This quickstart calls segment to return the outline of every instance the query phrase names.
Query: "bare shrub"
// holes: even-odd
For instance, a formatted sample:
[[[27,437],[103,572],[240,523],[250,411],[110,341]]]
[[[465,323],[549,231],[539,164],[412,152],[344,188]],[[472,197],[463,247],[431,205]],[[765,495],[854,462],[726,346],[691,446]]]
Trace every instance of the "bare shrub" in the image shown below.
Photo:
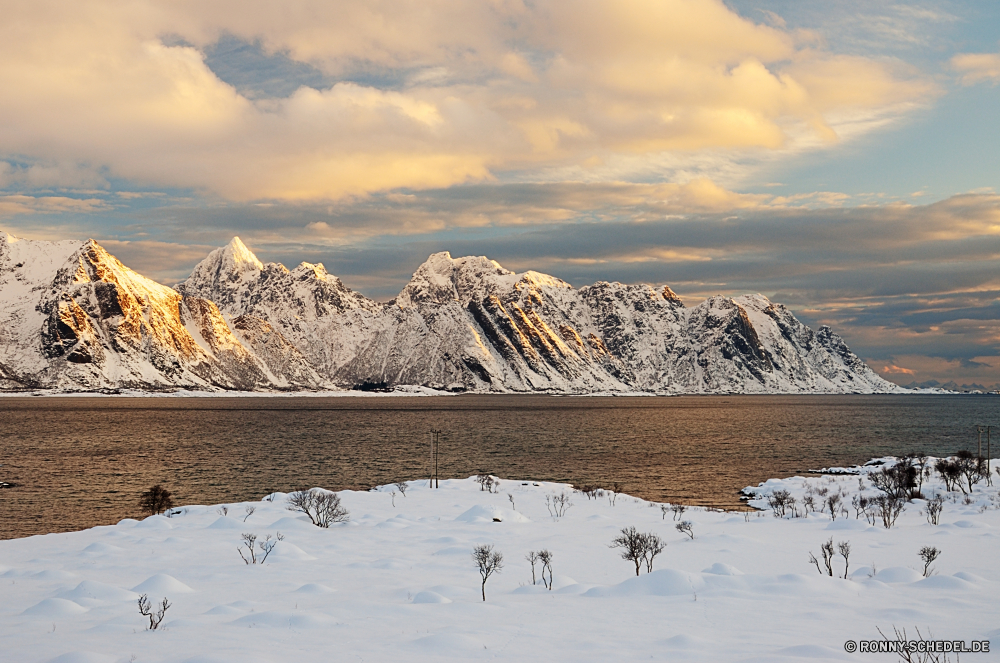
[[[537,584],[535,568],[535,564],[539,561],[539,553],[534,551],[530,551],[524,558],[530,563],[532,572],[532,584],[533,586]]]
[[[872,499],[871,504],[873,505],[874,513],[881,519],[883,526],[887,529],[891,528],[900,514],[904,511],[906,502],[903,497],[897,497],[887,494],[883,494]]]
[[[546,549],[539,552],[538,554],[538,558],[542,565],[541,575],[543,582],[551,592],[552,586],[552,560],[555,555]],[[548,580],[546,583],[546,571],[548,571]]]
[[[498,573],[503,569],[503,555],[498,551],[494,551],[494,545],[481,545],[475,547],[472,554],[472,557],[478,568],[482,579],[482,596],[484,603],[486,599],[485,590],[486,582],[491,575]]]
[[[935,525],[939,525],[940,516],[943,510],[944,499],[942,495],[938,495],[927,501],[924,510],[928,523]]]
[[[513,494],[509,493],[507,495],[510,502],[512,506],[512,510],[516,512],[516,509],[515,502]]]
[[[641,568],[644,563],[648,572],[652,572],[653,561],[666,547],[666,543],[653,533],[640,533],[634,526],[621,529],[621,534],[613,540],[609,547],[622,549],[620,555],[624,559],[634,563],[637,577],[640,573]]]
[[[835,521],[838,513],[841,507],[841,501],[842,497],[840,493],[829,494],[826,498],[825,503],[829,511],[831,519]]]
[[[408,487],[406,482],[401,481],[394,484],[398,491],[405,497],[406,495],[406,491]]]
[[[895,498],[906,499],[917,484],[917,471],[909,457],[902,457],[892,467],[884,467],[878,471],[870,474],[869,479],[873,486],[887,495]]]
[[[245,516],[243,522],[245,523],[248,518],[256,511],[256,507],[252,505],[248,505],[245,509]]]
[[[333,523],[349,521],[349,512],[341,503],[340,497],[335,493],[316,488],[309,490],[299,490],[289,494],[288,499],[287,510],[303,513],[308,516],[313,524],[320,527],[327,528]]]
[[[228,506],[225,505],[218,507],[217,512],[219,515],[224,517],[228,515]]]
[[[982,481],[987,475],[987,466],[986,459],[981,456],[975,455],[965,449],[956,453],[954,461],[960,474],[965,480],[965,485],[959,480],[959,486],[962,488],[963,492],[972,493],[975,485]]]
[[[547,495],[545,499],[547,508],[551,516],[555,518],[559,518],[563,517],[568,509],[572,507],[569,495],[563,492],[557,495]]]
[[[687,506],[683,505],[674,505],[670,507],[674,515],[672,519],[677,520],[682,519],[683,515],[687,509]]]
[[[160,484],[156,484],[140,495],[139,504],[140,508],[151,515],[155,515],[174,507],[172,496],[169,490],[163,488]]]
[[[616,504],[617,497],[622,491],[623,487],[623,483],[617,481],[612,483],[612,487],[607,493],[609,501],[609,506],[615,506]]]
[[[589,501],[591,499],[598,499],[604,496],[604,491],[599,488],[599,487],[591,485],[584,485],[577,489],[580,492],[586,495]]]
[[[274,538],[268,533],[262,541],[257,542],[257,535],[253,533],[245,533],[241,534],[242,544],[237,550],[245,564],[249,565],[254,564],[263,564],[278,542],[284,540],[284,537],[279,531]],[[255,548],[255,543],[262,554],[258,557]],[[245,547],[247,554],[243,555]]]
[[[772,510],[774,517],[780,518],[785,516],[790,505],[793,499],[789,491],[785,490],[776,490],[766,497],[768,505]]]
[[[851,546],[849,541],[843,541],[838,543],[838,550],[845,561],[845,569],[843,578],[848,579],[849,563],[849,558],[851,551]]]
[[[916,644],[924,642],[932,642],[933,635],[928,631],[928,639],[925,639],[917,628],[914,629],[917,635],[916,639],[908,636],[905,629],[900,630],[893,625],[894,637],[890,638],[883,633],[880,628],[876,628],[885,641],[885,652],[895,652],[904,663],[949,663],[950,659],[947,653],[933,651],[934,647]],[[959,660],[956,653],[956,661]]]
[[[940,556],[941,551],[935,547],[926,546],[921,548],[918,554],[924,562],[924,566],[923,573],[924,577],[929,577],[933,570],[929,566]]]
[[[961,470],[958,464],[950,459],[939,459],[935,464],[934,468],[939,474],[945,485],[946,491],[950,492],[954,491],[957,487],[961,488]]]
[[[146,630],[157,630],[162,622],[166,612],[171,606],[166,597],[163,598],[158,610],[154,613],[152,609],[152,605],[147,595],[143,593],[137,601],[139,610],[141,615],[148,617],[150,623]]]
[[[494,492],[494,487],[500,485],[491,475],[485,474],[480,474],[475,477],[476,484],[477,483],[481,486],[481,491]]]
[[[693,523],[690,521],[683,521],[676,524],[675,527],[676,530],[681,533],[689,536],[692,541],[695,537],[693,531]]]

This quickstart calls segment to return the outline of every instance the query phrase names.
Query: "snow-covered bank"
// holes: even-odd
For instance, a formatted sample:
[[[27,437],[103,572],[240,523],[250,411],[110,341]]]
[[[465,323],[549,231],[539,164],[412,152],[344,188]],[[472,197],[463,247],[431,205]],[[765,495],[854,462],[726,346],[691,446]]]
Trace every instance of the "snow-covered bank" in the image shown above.
[[[426,481],[410,482],[404,497],[394,485],[370,492],[340,492],[352,520],[322,530],[286,508],[285,495],[250,504],[181,507],[173,517],[157,516],[79,532],[0,541],[0,647],[4,660],[31,662],[277,661],[386,660],[428,661],[478,659],[557,661],[621,660],[794,661],[894,660],[896,656],[845,653],[844,642],[877,639],[894,626],[948,640],[990,641],[991,653],[962,656],[965,661],[999,660],[997,543],[1000,539],[1000,498],[997,487],[978,484],[969,500],[956,492],[946,499],[938,526],[927,523],[921,499],[910,502],[893,527],[872,526],[861,516],[810,512],[806,517],[773,518],[771,511],[745,514],[688,508],[681,518],[692,523],[694,539],[676,530],[673,511],[624,495],[591,499],[565,485],[501,480],[498,493],[484,493],[473,479],[442,481],[440,490],[428,489]],[[668,547],[640,577],[609,543],[629,525],[660,536]],[[847,492],[846,507],[858,490],[858,476],[825,476],[767,481],[759,489],[763,495],[786,489],[802,505],[805,494]],[[818,573],[807,557],[829,539],[851,542],[849,580]],[[245,565],[237,551],[243,532],[284,536],[263,565]],[[503,571],[488,580],[484,604],[471,552],[479,544],[491,544],[506,557]],[[171,603],[161,630],[148,631],[135,603],[140,594]],[[526,554],[544,549],[553,552],[553,590],[534,584]],[[545,499],[566,493],[573,504],[561,518],[551,516]],[[933,576],[923,578],[922,546],[940,549]],[[944,488],[935,476],[923,483],[928,497]],[[843,558],[833,559],[834,574],[843,575]]]

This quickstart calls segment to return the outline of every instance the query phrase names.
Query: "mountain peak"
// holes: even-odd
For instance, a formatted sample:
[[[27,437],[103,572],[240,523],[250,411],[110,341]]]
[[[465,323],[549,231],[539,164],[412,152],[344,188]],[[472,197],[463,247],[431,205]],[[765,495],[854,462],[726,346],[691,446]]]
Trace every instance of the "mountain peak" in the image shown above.
[[[222,250],[222,254],[227,262],[233,266],[238,271],[247,271],[247,266],[258,271],[263,270],[263,265],[253,252],[247,247],[238,236],[234,236],[230,242]]]

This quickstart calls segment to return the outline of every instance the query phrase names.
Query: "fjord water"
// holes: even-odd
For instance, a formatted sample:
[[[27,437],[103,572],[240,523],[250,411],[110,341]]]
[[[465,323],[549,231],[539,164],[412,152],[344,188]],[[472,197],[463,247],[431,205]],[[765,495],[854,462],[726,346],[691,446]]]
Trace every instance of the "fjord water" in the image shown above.
[[[738,490],[766,479],[918,450],[942,456],[963,448],[976,451],[976,424],[999,424],[1000,398],[993,396],[765,396],[581,397],[469,395],[433,397],[237,397],[175,398],[81,397],[0,397],[0,480],[17,485],[0,491],[0,539],[74,530],[138,516],[138,494],[158,482],[173,492],[176,504],[212,504],[259,499],[270,492],[317,486],[333,489],[358,488],[428,477],[430,430],[442,430],[438,473],[443,479],[487,472],[505,479],[544,480],[606,486],[619,481],[623,491],[648,499],[727,508],[739,508]]]

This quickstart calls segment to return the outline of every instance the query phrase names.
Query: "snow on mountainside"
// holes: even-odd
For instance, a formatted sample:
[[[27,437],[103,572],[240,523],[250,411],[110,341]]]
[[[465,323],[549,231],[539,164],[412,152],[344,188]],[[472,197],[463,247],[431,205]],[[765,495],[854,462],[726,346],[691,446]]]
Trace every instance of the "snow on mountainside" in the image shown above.
[[[484,257],[452,258],[447,252],[431,255],[394,300],[380,304],[350,290],[320,264],[303,263],[291,271],[277,263],[264,264],[237,238],[209,254],[175,290],[135,274],[94,242],[37,242],[0,235],[0,295],[5,303],[0,338],[0,389],[11,390],[47,388],[91,390],[101,388],[283,390],[419,385],[452,391],[582,393],[609,392],[696,393],[868,393],[900,390],[877,376],[826,326],[816,332],[801,324],[786,308],[757,294],[735,298],[714,297],[690,309],[668,288],[602,282],[576,290],[563,280],[535,272],[513,273]]]
[[[393,301],[381,305],[349,290],[321,267],[305,263],[291,272],[277,264],[262,265],[237,238],[211,254],[177,290],[217,302],[223,313],[234,319],[252,317],[271,324],[304,354],[320,374],[341,386],[414,384],[459,391],[591,393],[596,392],[719,393],[889,392],[899,388],[876,375],[826,326],[816,332],[801,324],[786,308],[758,295],[730,299],[716,296],[689,310],[669,288],[601,282],[578,290],[558,278],[530,271],[517,275],[485,257],[452,258],[447,252],[432,254]]]
[[[238,338],[211,301],[183,295],[131,271],[95,242],[49,242],[24,240],[0,233],[0,299],[5,303],[0,316],[0,386],[6,390],[49,388],[79,390],[130,388],[159,390],[179,387],[240,390],[315,387],[323,382],[290,345],[281,362],[270,363]],[[272,330],[256,330],[261,347],[281,342]]]

